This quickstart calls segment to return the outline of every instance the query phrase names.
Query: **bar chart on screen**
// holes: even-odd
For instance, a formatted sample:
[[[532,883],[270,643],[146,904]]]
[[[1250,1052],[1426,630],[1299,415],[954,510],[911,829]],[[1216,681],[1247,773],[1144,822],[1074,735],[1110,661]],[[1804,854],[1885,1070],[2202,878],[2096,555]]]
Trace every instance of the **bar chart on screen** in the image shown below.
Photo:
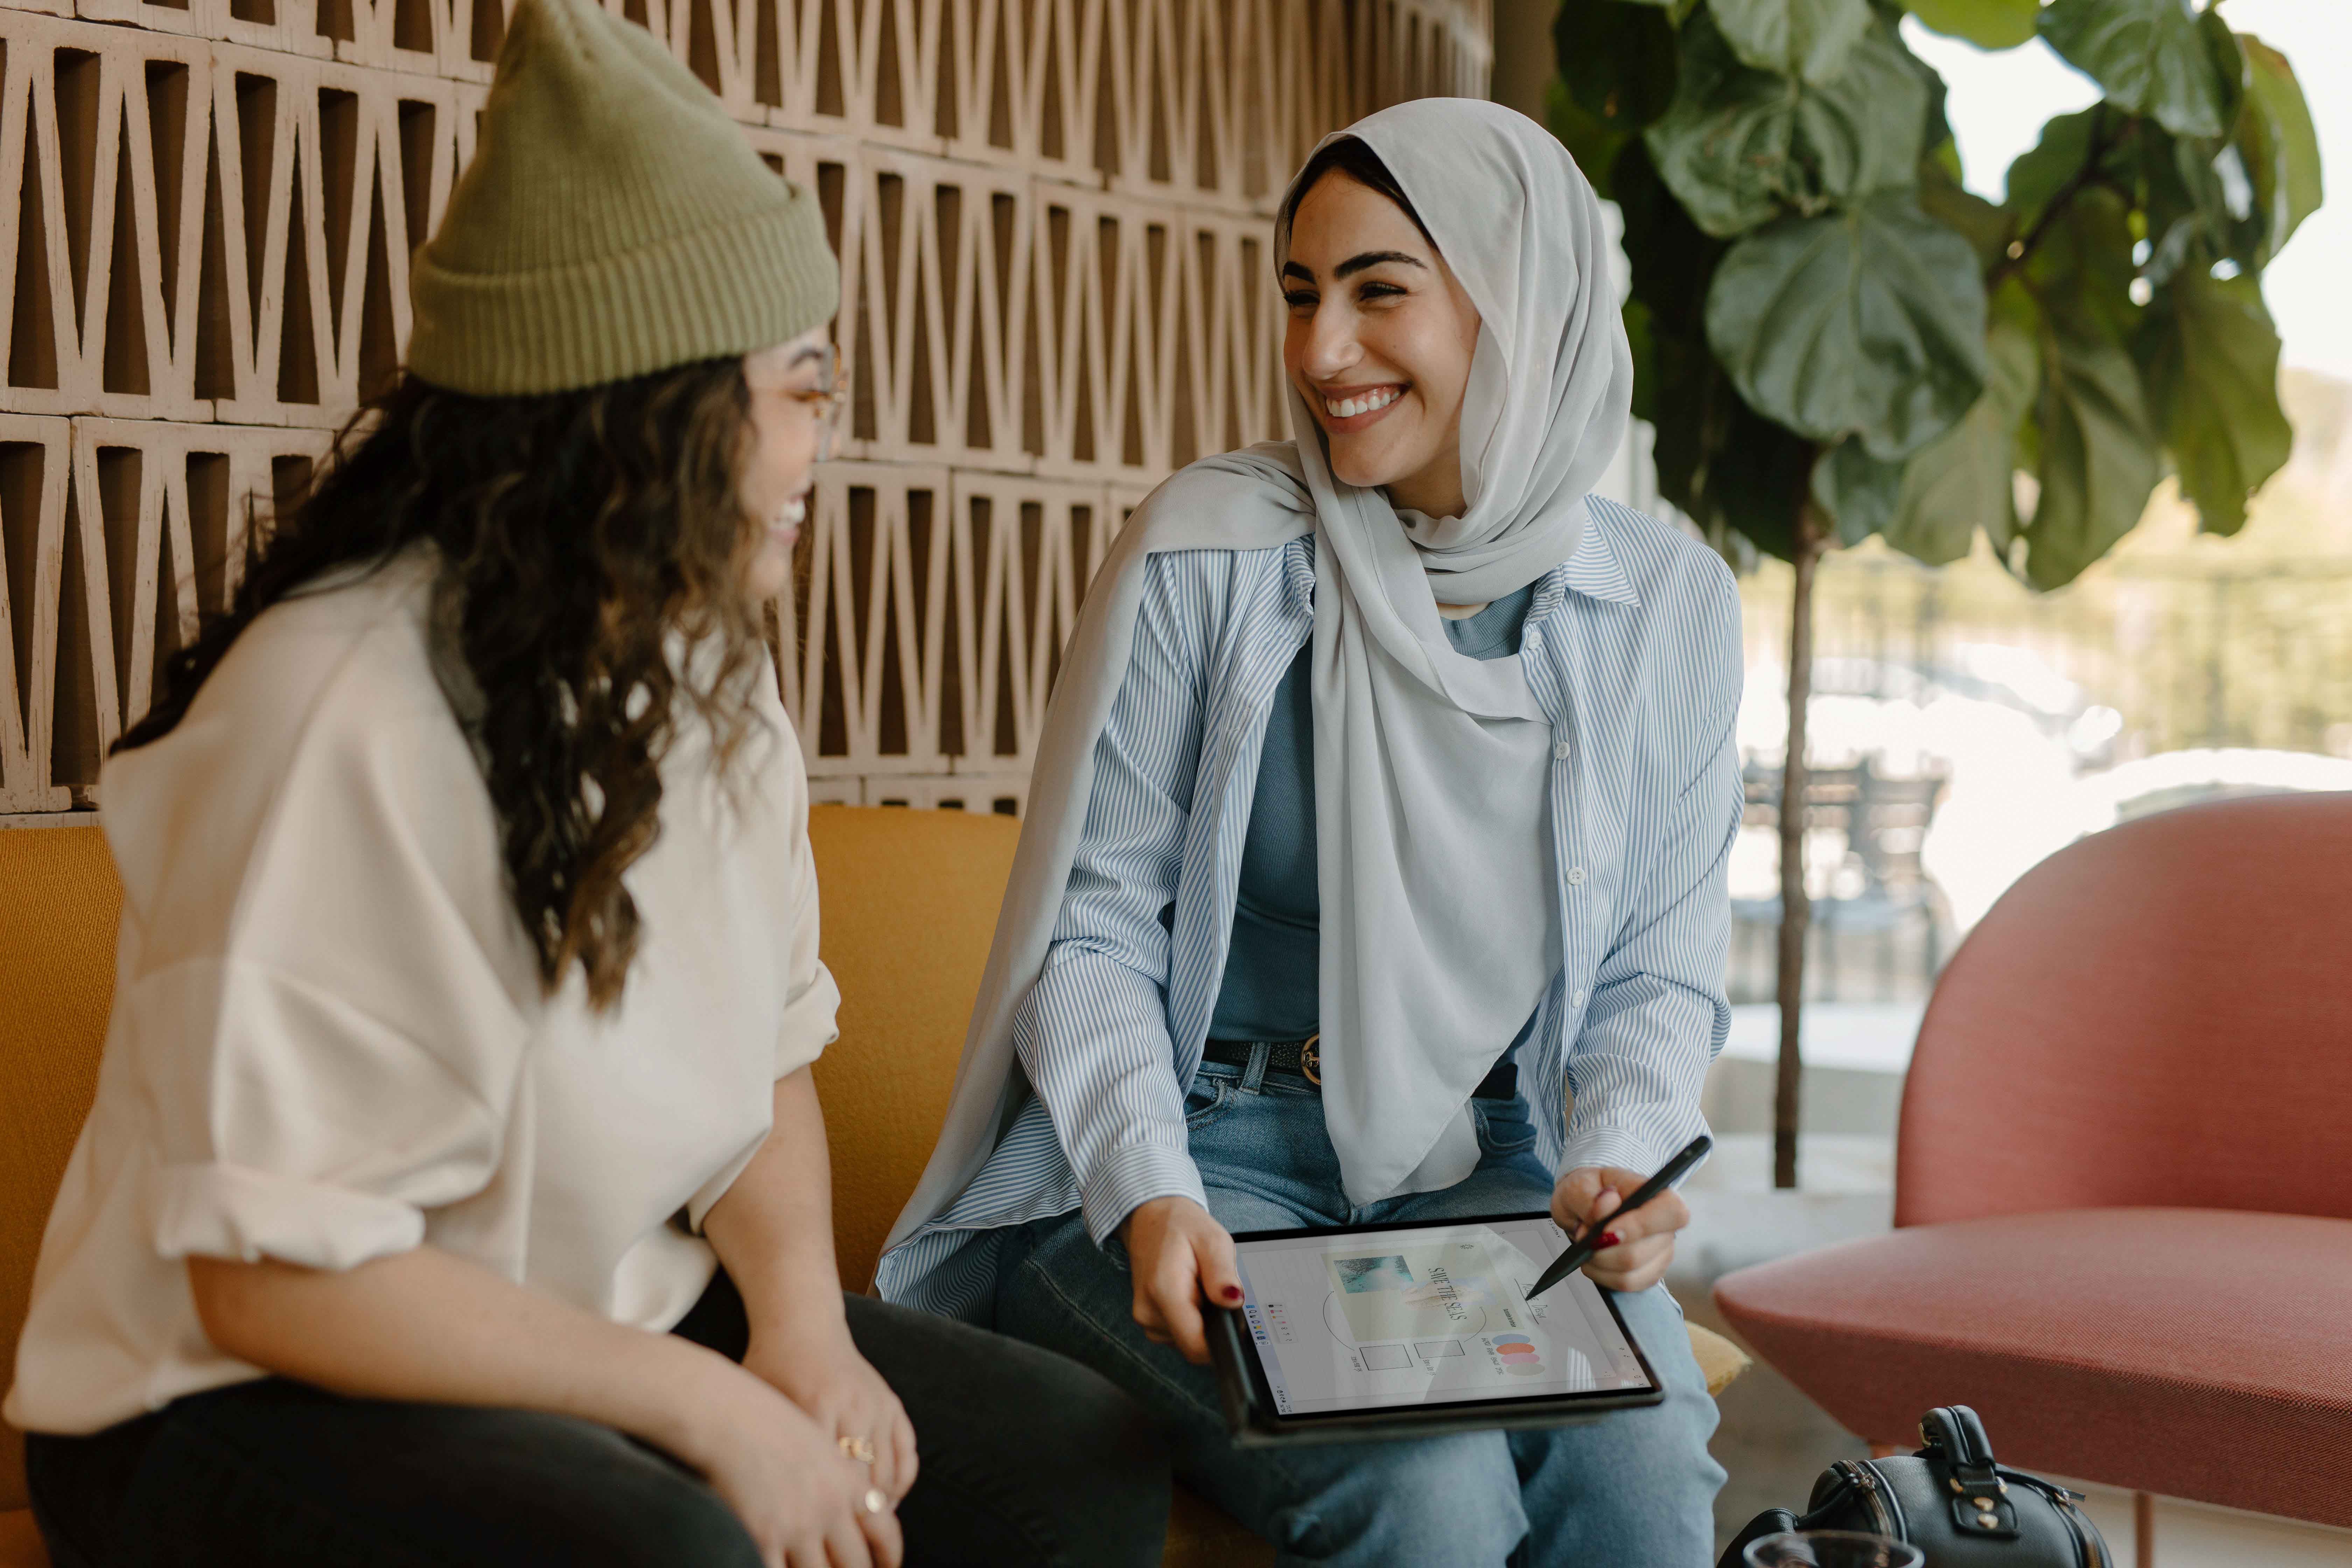
[[[1522,1397],[1641,1386],[1640,1363],[1589,1281],[1581,1279],[1531,1301],[1526,1290],[1565,1242],[1547,1221],[1532,1219],[1431,1227],[1349,1237],[1307,1236],[1244,1241],[1240,1256],[1249,1312],[1281,1408],[1300,1415],[1401,1405]]]

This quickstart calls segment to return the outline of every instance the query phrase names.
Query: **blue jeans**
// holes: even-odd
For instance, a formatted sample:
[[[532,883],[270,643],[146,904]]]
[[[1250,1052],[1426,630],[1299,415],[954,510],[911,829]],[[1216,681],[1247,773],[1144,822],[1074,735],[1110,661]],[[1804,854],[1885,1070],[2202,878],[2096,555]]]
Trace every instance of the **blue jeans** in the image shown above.
[[[1276,1544],[1281,1565],[1600,1565],[1614,1568],[1703,1568],[1713,1562],[1712,1500],[1726,1477],[1706,1450],[1717,1415],[1692,1354],[1680,1310],[1663,1286],[1615,1301],[1667,1390],[1663,1405],[1612,1413],[1591,1424],[1544,1430],[1465,1434],[1403,1441],[1239,1450],[1228,1439],[1212,1373],[1149,1341],[1132,1319],[1130,1272],[1119,1244],[1096,1248],[1076,1213],[1021,1226],[1003,1251],[996,1303],[998,1328],[1092,1366],[1138,1397],[1169,1438],[1178,1477]],[[1208,1063],[1187,1101],[1190,1145],[1215,1218],[1231,1231],[1452,1218],[1548,1208],[1553,1179],[1534,1153],[1535,1130],[1521,1101],[1473,1100],[1483,1160],[1457,1186],[1354,1207],[1346,1201],[1318,1095],[1297,1079]]]

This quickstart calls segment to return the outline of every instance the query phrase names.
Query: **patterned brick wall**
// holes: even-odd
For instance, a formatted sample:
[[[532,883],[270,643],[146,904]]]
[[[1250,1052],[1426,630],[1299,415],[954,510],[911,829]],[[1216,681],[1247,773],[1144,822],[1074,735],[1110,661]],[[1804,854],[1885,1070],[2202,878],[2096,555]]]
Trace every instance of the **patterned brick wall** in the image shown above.
[[[1017,806],[1059,647],[1109,534],[1156,479],[1196,455],[1282,433],[1268,216],[1284,178],[1322,132],[1404,97],[1485,94],[1490,55],[1486,0],[622,0],[719,92],[772,163],[821,193],[845,279],[838,334],[857,384],[851,440],[821,477],[808,580],[784,612],[786,701],[801,723],[821,799]],[[504,17],[499,0],[62,0],[0,10],[0,262],[14,280],[0,359],[0,815],[89,807],[102,749],[148,704],[157,663],[232,586],[248,504],[299,480],[361,397],[391,373],[408,329],[407,264],[468,155]]]

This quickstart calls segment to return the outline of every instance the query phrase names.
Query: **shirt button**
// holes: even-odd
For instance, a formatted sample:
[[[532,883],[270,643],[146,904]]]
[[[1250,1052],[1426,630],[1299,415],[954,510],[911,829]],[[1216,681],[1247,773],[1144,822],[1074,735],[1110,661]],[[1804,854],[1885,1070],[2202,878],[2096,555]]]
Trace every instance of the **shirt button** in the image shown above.
[[[1567,874],[1567,880],[1572,886],[1580,886],[1586,879],[1586,871],[1580,866],[1570,869]]]
[[[1573,993],[1570,1004],[1574,1006],[1582,1006],[1586,1001],[1587,992],[1580,988]]]
[[[1558,761],[1568,761],[1571,754],[1571,743],[1566,739],[1557,740],[1552,750],[1553,758]]]
[[[1542,645],[1542,634],[1538,631],[1532,631],[1528,633],[1523,641],[1523,651],[1529,653],[1540,652]]]

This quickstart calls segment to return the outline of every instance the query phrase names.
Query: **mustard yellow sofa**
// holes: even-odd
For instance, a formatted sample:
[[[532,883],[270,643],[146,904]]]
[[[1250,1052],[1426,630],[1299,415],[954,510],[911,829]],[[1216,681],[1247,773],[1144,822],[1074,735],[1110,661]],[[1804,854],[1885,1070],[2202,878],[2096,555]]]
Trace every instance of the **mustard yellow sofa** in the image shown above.
[[[855,1288],[868,1283],[886,1231],[917,1180],[940,1121],[1017,837],[1017,824],[1002,816],[884,808],[816,807],[810,824],[824,898],[824,955],[843,988],[842,1040],[815,1067],[835,1156],[835,1226],[843,1276]],[[0,1378],[12,1367],[41,1227],[92,1093],[110,997],[119,887],[99,830],[79,826],[0,830]],[[1245,1568],[1271,1562],[1272,1550],[1217,1510],[1180,1490],[1165,1561],[1172,1568]],[[20,1436],[0,1426],[0,1568],[47,1568],[26,1505]],[[1692,1343],[1717,1391],[1748,1364],[1730,1342],[1694,1326]]]

